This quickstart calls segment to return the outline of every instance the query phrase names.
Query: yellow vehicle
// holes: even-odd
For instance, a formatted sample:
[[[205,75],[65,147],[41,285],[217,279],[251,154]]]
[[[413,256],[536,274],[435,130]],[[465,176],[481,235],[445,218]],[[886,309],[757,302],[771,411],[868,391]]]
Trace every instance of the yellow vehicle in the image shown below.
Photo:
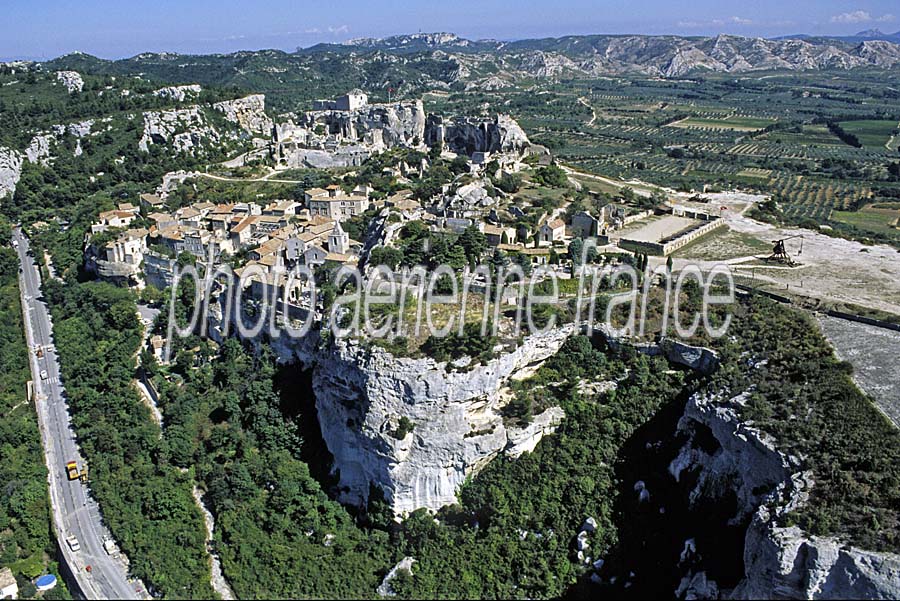
[[[86,483],[88,476],[87,464],[79,472],[78,466],[76,461],[70,461],[66,463],[66,471],[68,480],[80,480]]]

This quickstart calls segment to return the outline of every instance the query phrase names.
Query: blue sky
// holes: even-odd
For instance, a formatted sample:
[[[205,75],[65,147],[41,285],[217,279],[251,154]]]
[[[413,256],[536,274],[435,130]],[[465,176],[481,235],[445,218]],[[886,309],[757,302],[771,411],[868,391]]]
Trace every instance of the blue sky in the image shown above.
[[[226,52],[243,49],[276,48],[288,50],[321,42],[341,42],[353,37],[376,37],[421,31],[450,31],[469,38],[514,39],[595,33],[628,33],[706,35],[721,33],[770,36],[796,33],[848,35],[864,29],[878,28],[889,33],[900,29],[900,7],[896,0],[849,1],[829,0],[702,0],[686,1],[664,0],[601,1],[567,0],[452,0],[445,2],[371,0],[309,1],[270,0],[262,3],[230,0],[152,0],[144,3],[131,0],[4,0],[0,6],[5,18],[0,25],[0,58],[49,58],[77,50],[108,58],[131,56],[143,51],[172,51],[184,53]]]

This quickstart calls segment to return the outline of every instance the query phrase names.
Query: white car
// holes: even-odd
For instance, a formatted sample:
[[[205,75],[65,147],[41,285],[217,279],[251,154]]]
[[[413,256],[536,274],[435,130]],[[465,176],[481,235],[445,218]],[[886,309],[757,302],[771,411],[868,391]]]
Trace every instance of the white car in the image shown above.
[[[41,370],[40,373],[40,377],[42,380],[46,380],[48,378],[48,374],[46,370]]]
[[[71,535],[66,538],[66,542],[68,545],[72,552],[76,552],[80,550],[80,544],[78,540],[74,535]]]

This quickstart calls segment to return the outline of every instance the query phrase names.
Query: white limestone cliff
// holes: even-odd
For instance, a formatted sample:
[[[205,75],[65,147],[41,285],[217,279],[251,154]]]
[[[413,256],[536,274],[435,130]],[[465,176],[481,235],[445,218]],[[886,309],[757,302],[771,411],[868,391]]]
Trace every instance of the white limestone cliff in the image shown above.
[[[174,100],[178,102],[182,102],[197,97],[202,91],[201,85],[191,84],[190,85],[168,86],[153,91],[153,95],[162,98]]]
[[[209,125],[199,106],[192,106],[181,109],[154,111],[147,111],[143,113],[143,133],[139,143],[140,150],[147,152],[151,144],[163,144],[170,143],[177,152],[192,152],[200,145],[202,140],[206,139],[212,142],[218,142],[221,136],[214,128]]]
[[[754,599],[770,597],[821,599],[900,599],[900,555],[867,551],[843,543],[833,538],[810,536],[797,527],[777,527],[765,506],[761,507],[748,528],[744,556],[746,576],[731,596],[737,599]]]
[[[12,149],[4,147],[0,147],[0,199],[12,196],[15,192],[16,186],[20,178],[23,159],[22,154]]]
[[[226,120],[236,124],[249,133],[270,135],[273,125],[272,119],[265,114],[265,96],[261,94],[254,94],[242,98],[214,103],[213,108],[223,114]]]
[[[736,492],[738,506],[733,521],[741,521],[752,514],[745,541],[744,555],[745,577],[731,595],[737,599],[772,598],[900,598],[900,555],[862,550],[830,537],[810,536],[797,527],[778,527],[777,518],[805,504],[813,483],[809,473],[800,471],[800,459],[779,453],[772,438],[740,421],[740,409],[749,395],[744,394],[726,400],[697,393],[688,400],[678,431],[688,435],[688,441],[669,468],[676,480],[688,472],[697,474],[697,481],[690,495],[691,502],[729,491]]]
[[[70,94],[76,92],[81,92],[84,86],[84,82],[80,74],[75,71],[60,71],[56,72],[57,80],[62,83]]]
[[[447,120],[438,115],[429,115],[425,125],[424,141],[430,146],[446,146],[450,150],[457,153],[470,155],[474,152],[496,152],[516,154],[525,150],[530,144],[526,134],[511,116],[497,113],[494,118],[486,121],[469,119]]]
[[[543,434],[552,431],[564,414],[556,407],[536,416],[532,424],[519,431],[505,427],[500,411],[503,403],[499,392],[505,382],[517,372],[542,361],[555,354],[574,330],[574,326],[563,326],[543,335],[533,335],[515,350],[466,371],[454,371],[432,359],[397,358],[376,346],[364,346],[350,338],[336,341],[330,351],[319,355],[312,378],[323,436],[334,457],[344,501],[358,504],[367,500],[370,483],[380,487],[398,515],[423,507],[434,509],[456,502],[459,485],[506,449],[517,455],[534,448]],[[397,438],[400,417],[414,424],[401,440]]]

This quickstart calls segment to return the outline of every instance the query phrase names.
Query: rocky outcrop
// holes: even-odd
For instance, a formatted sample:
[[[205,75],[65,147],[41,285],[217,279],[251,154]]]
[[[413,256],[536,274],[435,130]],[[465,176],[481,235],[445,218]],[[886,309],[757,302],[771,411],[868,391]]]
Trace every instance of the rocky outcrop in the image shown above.
[[[702,498],[707,502],[715,494],[734,492],[737,498],[737,508],[731,522],[738,523],[747,519],[770,493],[781,483],[791,481],[791,472],[799,470],[799,460],[783,456],[774,446],[774,441],[757,430],[744,424],[739,417],[739,410],[746,402],[750,394],[743,394],[727,400],[696,393],[688,401],[678,427],[679,432],[687,435],[688,440],[668,469],[677,482],[688,473],[696,474],[696,484],[690,494],[691,504]]]
[[[809,536],[797,527],[778,528],[766,508],[761,507],[748,529],[744,557],[746,576],[731,597],[737,599],[782,598],[833,599],[900,599],[900,555],[866,551],[844,544],[832,538]]]
[[[348,146],[342,146],[332,151],[313,149],[299,148],[284,156],[282,164],[287,167],[314,168],[320,169],[359,166],[372,155],[372,151],[360,145],[352,145]]]
[[[298,118],[297,123],[289,122],[276,124],[273,131],[272,151],[279,163],[288,167],[326,167],[355,166],[361,164],[371,153],[398,146],[413,147],[419,146],[424,139],[425,113],[421,100],[382,104],[366,104],[352,110],[319,110],[306,112]]]
[[[553,433],[565,417],[564,411],[558,407],[552,407],[533,417],[531,422],[522,428],[515,428],[511,427],[507,429],[508,440],[505,450],[505,454],[514,458],[518,457],[525,453],[532,452],[543,437]]]
[[[399,572],[404,572],[410,575],[412,574],[412,567],[416,562],[415,558],[406,556],[392,568],[384,578],[382,582],[377,588],[376,592],[382,597],[393,597],[397,595],[390,583],[397,577]]]
[[[469,155],[475,152],[484,152],[521,153],[530,145],[527,136],[515,120],[508,115],[498,114],[492,120],[482,121],[467,119],[456,121],[445,121],[440,115],[429,115],[425,129],[425,143],[430,146],[446,147],[453,152]]]
[[[34,163],[40,163],[47,166],[50,156],[50,144],[56,140],[54,135],[47,133],[44,133],[34,136],[25,150],[25,154],[29,162]]]
[[[60,71],[56,72],[57,80],[62,83],[70,94],[76,92],[81,92],[84,86],[84,82],[80,74],[75,71]]]
[[[519,347],[482,365],[458,367],[429,358],[395,357],[379,346],[350,338],[338,338],[323,346],[316,330],[301,338],[280,337],[267,341],[281,362],[312,366],[312,382],[323,440],[334,458],[333,470],[339,474],[340,500],[357,505],[367,501],[371,484],[380,488],[398,515],[424,507],[434,510],[456,502],[460,485],[502,452],[515,456],[533,450],[544,435],[553,432],[565,415],[560,408],[551,408],[533,417],[532,422],[522,427],[507,427],[500,412],[507,399],[500,391],[515,374],[532,369],[557,352],[564,342],[578,330],[571,324],[526,339]],[[221,306],[213,303],[209,312],[210,337],[222,341],[224,334]]]
[[[11,197],[15,192],[16,186],[20,178],[23,156],[17,151],[4,147],[0,147],[0,199]]]
[[[193,106],[181,109],[157,111],[148,111],[143,114],[144,127],[142,136],[139,142],[139,148],[143,151],[148,151],[151,144],[171,144],[176,152],[182,152],[193,153],[201,144],[205,140],[214,143],[219,141],[220,135],[214,128],[209,125],[199,106]]]
[[[459,485],[507,448],[518,454],[534,448],[544,433],[552,430],[562,417],[559,409],[538,416],[525,430],[509,432],[500,414],[502,403],[500,391],[504,383],[517,372],[542,361],[556,353],[575,328],[566,325],[543,335],[533,335],[514,351],[465,371],[454,371],[446,364],[429,359],[396,358],[375,345],[365,346],[352,339],[338,339],[329,352],[320,353],[314,369],[313,383],[323,436],[335,460],[335,470],[339,472],[343,501],[361,504],[368,498],[370,483],[381,488],[397,513],[409,512],[422,507],[436,509],[455,502]],[[401,417],[413,426],[405,432],[399,428]]]
[[[474,181],[474,182],[461,186],[450,196],[445,199],[444,208],[457,217],[470,217],[474,215],[480,215],[485,208],[494,205],[496,201],[488,193],[484,181]]]
[[[242,98],[214,103],[213,108],[223,114],[226,120],[236,124],[245,131],[255,134],[268,135],[272,132],[273,122],[265,112],[265,96],[261,94],[254,94]]]
[[[93,119],[64,125],[52,125],[50,130],[37,133],[31,140],[23,153],[9,148],[0,147],[0,198],[13,195],[21,174],[22,163],[25,159],[34,164],[40,164],[46,166],[52,158],[51,153],[51,146],[57,143],[66,135],[70,135],[79,140],[84,137],[90,135],[94,123]],[[81,153],[80,141],[75,150],[76,157]]]
[[[663,356],[670,362],[683,366],[705,375],[711,374],[719,366],[719,357],[714,350],[704,347],[690,345],[679,340],[665,337],[654,343],[633,343],[626,339],[619,338],[608,324],[602,323],[594,326],[591,334],[599,336],[614,350],[618,350],[624,345],[630,346],[639,352],[652,356]]]
[[[697,393],[690,398],[678,426],[679,431],[687,436],[687,442],[668,469],[676,479],[693,477],[695,484],[690,493],[690,502],[709,501],[733,492],[737,502],[733,523],[744,522],[751,516],[744,547],[745,577],[732,594],[732,598],[897,598],[900,594],[900,555],[867,551],[852,547],[832,538],[806,535],[798,527],[778,527],[778,518],[805,504],[813,483],[809,473],[800,470],[800,459],[779,453],[772,438],[740,420],[740,410],[749,397],[748,393],[725,399]]]
[[[190,85],[168,86],[153,91],[153,95],[162,98],[173,100],[179,102],[196,98],[202,91],[201,85],[191,84]]]

